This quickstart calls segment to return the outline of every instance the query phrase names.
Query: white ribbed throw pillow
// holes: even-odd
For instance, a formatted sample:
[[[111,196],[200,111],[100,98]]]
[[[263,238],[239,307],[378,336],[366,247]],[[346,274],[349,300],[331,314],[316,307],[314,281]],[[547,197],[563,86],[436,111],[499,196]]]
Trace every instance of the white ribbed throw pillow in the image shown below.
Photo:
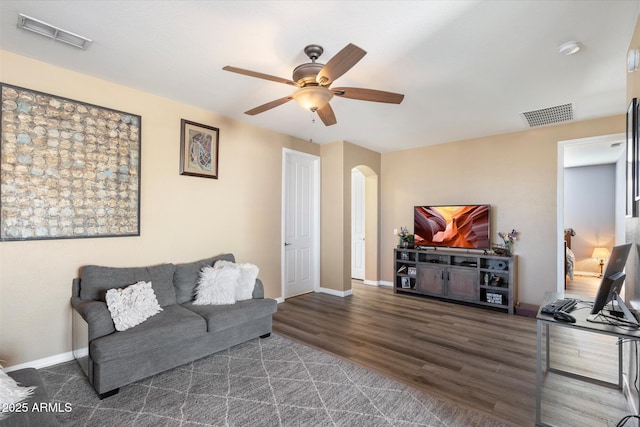
[[[241,263],[237,264],[226,260],[220,260],[215,263],[214,268],[225,268],[229,267],[238,269],[239,273],[239,277],[236,283],[236,301],[248,300],[252,298],[256,280],[259,273],[259,269],[256,265],[248,263]]]
[[[151,282],[140,281],[135,284],[123,288],[113,289],[109,289],[106,294],[106,302],[117,331],[123,331],[133,327],[141,323],[163,310],[158,303],[157,299],[153,290]]]
[[[193,305],[217,305],[234,304],[236,301],[236,286],[239,276],[239,270],[231,266],[227,266],[219,268],[207,266],[201,270],[199,280],[196,289],[196,297]]]
[[[25,399],[31,396],[36,388],[35,386],[27,387],[22,387],[12,378],[8,376],[0,365],[0,420],[9,416],[13,412],[18,412],[11,409]],[[22,409],[19,405],[17,409]]]

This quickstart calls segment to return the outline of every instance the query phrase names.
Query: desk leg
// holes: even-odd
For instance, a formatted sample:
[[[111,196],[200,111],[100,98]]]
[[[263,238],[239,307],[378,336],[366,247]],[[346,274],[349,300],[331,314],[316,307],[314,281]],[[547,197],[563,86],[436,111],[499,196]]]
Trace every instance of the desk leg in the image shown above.
[[[618,375],[618,387],[621,391],[623,387],[623,343],[622,339],[619,338],[617,342],[618,350],[618,368],[619,366]]]
[[[542,360],[541,362],[542,354],[542,322],[539,320],[537,320],[537,333],[536,366],[536,425],[541,425],[541,410],[542,376]],[[548,339],[548,328],[547,330],[547,341]],[[548,343],[547,345],[547,352],[548,350]],[[547,358],[548,360],[548,353]]]
[[[545,324],[545,325],[546,353],[546,370],[549,371],[550,369],[551,350],[550,341],[550,327],[548,323]]]

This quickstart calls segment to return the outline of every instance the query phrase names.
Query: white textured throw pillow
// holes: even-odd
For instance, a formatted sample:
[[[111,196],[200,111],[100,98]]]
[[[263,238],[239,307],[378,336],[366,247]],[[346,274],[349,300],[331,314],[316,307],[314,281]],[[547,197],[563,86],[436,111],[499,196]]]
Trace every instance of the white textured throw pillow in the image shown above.
[[[117,331],[123,331],[133,327],[141,323],[163,310],[158,303],[157,299],[153,290],[151,282],[141,281],[137,283],[123,288],[113,289],[109,289],[106,294],[106,302]]]
[[[12,413],[17,411],[11,410],[17,404],[32,395],[36,387],[36,386],[26,387],[19,386],[17,382],[6,374],[0,365],[0,420],[7,417]]]
[[[207,266],[201,270],[200,277],[196,290],[196,298],[193,305],[218,305],[233,304],[236,302],[235,295],[236,286],[239,276],[239,270],[231,266],[219,268]]]
[[[238,269],[239,273],[239,278],[236,285],[236,300],[239,301],[251,299],[253,296],[253,291],[255,286],[255,282],[259,273],[259,269],[255,264],[245,263],[236,264],[229,261],[221,260],[216,262],[215,268],[230,267],[234,267]]]

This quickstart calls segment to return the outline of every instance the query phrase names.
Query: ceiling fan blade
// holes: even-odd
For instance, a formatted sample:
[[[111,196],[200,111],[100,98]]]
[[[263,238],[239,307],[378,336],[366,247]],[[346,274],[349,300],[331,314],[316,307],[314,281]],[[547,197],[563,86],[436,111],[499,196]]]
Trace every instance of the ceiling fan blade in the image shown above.
[[[287,96],[267,103],[260,106],[254,108],[245,112],[245,114],[250,115],[255,115],[261,113],[278,106],[283,104],[293,99],[293,96]]]
[[[349,44],[328,61],[317,75],[316,80],[321,86],[327,86],[337,79],[349,70],[366,55],[367,52],[353,44]]]
[[[317,110],[317,113],[320,118],[326,126],[330,126],[336,124],[337,122],[334,112],[329,103],[328,102],[325,106]]]
[[[396,93],[370,89],[342,87],[340,88],[332,88],[331,91],[337,96],[353,99],[376,102],[399,104],[403,101],[405,95]]]
[[[291,80],[286,79],[266,74],[244,69],[239,68],[230,66],[226,66],[222,68],[224,70],[240,74],[263,79],[280,83],[291,85],[297,87],[297,84]]]

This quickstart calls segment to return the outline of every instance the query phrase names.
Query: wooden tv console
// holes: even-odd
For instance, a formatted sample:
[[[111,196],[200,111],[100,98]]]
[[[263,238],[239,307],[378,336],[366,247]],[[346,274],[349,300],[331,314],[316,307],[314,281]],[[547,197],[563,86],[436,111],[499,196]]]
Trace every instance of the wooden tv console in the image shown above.
[[[501,310],[513,315],[517,297],[517,256],[509,257],[443,249],[412,249],[396,248],[394,252],[394,293],[421,295]]]

